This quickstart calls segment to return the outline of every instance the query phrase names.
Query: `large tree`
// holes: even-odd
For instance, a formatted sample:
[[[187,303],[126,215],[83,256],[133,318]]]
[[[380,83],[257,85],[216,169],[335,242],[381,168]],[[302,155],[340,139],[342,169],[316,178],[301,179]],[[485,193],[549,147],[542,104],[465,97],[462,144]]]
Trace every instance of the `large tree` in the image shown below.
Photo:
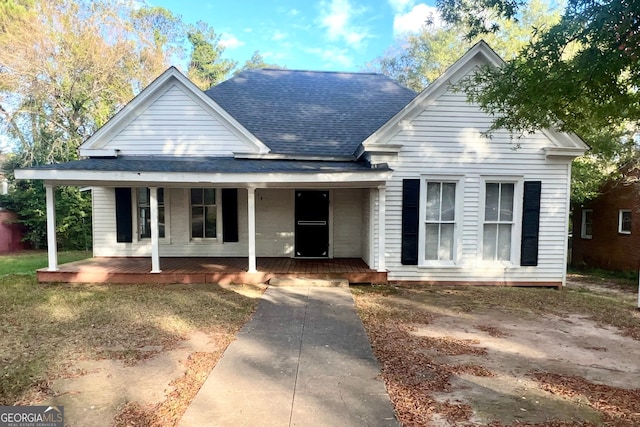
[[[179,51],[186,31],[183,22],[165,9],[140,6],[140,2],[121,0],[7,0],[0,2],[0,126],[13,144],[13,151],[5,165],[5,171],[11,179],[14,168],[76,160],[78,146],[168,66],[171,58]],[[86,247],[85,239],[90,233],[90,197],[74,187],[57,190],[58,231],[62,245]],[[29,227],[28,239],[37,246],[45,242],[44,190],[41,182],[22,181],[14,183],[14,191],[4,198],[3,204],[17,211],[21,221]]]
[[[422,30],[416,34],[410,34],[400,38],[388,52],[367,66],[388,75],[401,83],[417,91],[423,90],[427,85],[441,74],[460,57],[460,53],[467,50],[480,39],[484,39],[504,59],[514,59],[531,39],[536,36],[537,29],[543,29],[560,21],[560,14],[552,9],[542,0],[532,0],[518,21],[500,20],[500,26],[492,33],[467,37],[467,27],[459,21],[440,27],[436,27],[426,21]]]
[[[478,102],[483,109],[496,117],[494,128],[505,128],[517,133],[526,133],[552,126],[581,135],[591,147],[590,159],[584,159],[574,165],[574,172],[586,181],[595,184],[581,193],[573,192],[576,201],[595,195],[594,187],[605,178],[608,171],[615,170],[615,164],[625,163],[636,152],[634,137],[640,130],[640,0],[569,0],[558,23],[545,28],[537,28],[537,37],[529,40],[516,57],[508,59],[504,67],[497,69],[487,67],[466,83],[465,88],[471,100]],[[503,0],[438,0],[438,6],[445,20],[455,25],[465,26],[467,38],[483,36],[501,31],[503,21],[516,22],[523,16],[528,5],[525,1]]]
[[[215,33],[214,29],[204,22],[200,21],[189,29],[187,36],[192,48],[190,60],[187,74],[190,80],[196,84],[200,89],[205,90],[227,78],[232,70],[236,67],[237,63],[231,60],[221,58],[225,48],[220,43],[220,36]]]

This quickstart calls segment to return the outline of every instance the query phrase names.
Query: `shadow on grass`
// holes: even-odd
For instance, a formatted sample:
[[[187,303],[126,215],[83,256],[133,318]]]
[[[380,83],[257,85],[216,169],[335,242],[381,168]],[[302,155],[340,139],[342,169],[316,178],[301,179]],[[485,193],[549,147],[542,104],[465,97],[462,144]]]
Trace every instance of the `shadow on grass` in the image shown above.
[[[245,295],[213,285],[95,285],[39,284],[32,275],[4,275],[0,280],[0,405],[26,404],[45,397],[49,382],[58,377],[71,374],[73,360],[108,358],[123,360],[125,364],[135,364],[138,360],[150,357],[161,351],[173,348],[195,330],[210,334],[234,334],[246,321],[255,308],[260,291],[246,287]]]

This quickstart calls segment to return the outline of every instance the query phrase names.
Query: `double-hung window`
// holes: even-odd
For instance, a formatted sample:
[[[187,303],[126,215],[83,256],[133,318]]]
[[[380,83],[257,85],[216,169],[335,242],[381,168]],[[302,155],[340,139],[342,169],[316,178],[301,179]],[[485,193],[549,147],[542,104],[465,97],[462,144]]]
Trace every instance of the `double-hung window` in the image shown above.
[[[422,181],[421,214],[421,243],[419,253],[422,265],[431,266],[454,265],[457,260],[457,235],[456,222],[459,216],[457,203],[459,188],[459,180],[434,178],[428,177]]]
[[[485,182],[485,204],[483,228],[483,245],[482,256],[483,260],[492,261],[510,261],[512,257],[512,238],[514,231],[514,205],[515,183],[509,182]]]
[[[151,220],[150,197],[150,192],[149,188],[137,188],[137,215],[139,239],[151,238]],[[159,187],[157,191],[158,208],[159,238],[165,238],[165,210],[164,189]]]
[[[191,215],[191,239],[206,238],[217,238],[217,223],[218,209],[216,193],[216,189],[212,188],[192,188],[190,191]]]
[[[581,239],[591,239],[593,231],[593,209],[582,209],[581,226]]]
[[[618,228],[618,233],[623,234],[631,234],[632,220],[631,210],[627,209],[619,209]]]

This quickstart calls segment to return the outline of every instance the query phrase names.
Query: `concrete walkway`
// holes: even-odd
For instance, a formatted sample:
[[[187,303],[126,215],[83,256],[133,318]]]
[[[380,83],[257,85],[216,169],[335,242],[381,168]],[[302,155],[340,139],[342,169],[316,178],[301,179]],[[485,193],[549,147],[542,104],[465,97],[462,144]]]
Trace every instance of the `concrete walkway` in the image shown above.
[[[269,287],[263,296],[255,314],[240,332],[211,373],[180,422],[181,427],[204,426],[398,426],[391,403],[379,374],[379,367],[374,357],[362,324],[355,310],[353,299],[347,287],[298,286],[294,287]]]

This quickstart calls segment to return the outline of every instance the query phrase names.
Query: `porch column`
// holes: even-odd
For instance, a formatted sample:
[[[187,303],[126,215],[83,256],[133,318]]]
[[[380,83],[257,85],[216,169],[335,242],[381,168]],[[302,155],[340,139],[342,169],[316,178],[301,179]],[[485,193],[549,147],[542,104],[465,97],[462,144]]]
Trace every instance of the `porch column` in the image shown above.
[[[151,273],[161,273],[159,254],[159,236],[158,213],[158,201],[157,197],[158,189],[157,187],[149,187],[150,193],[150,197],[151,235],[151,254],[152,266]]]
[[[385,254],[386,240],[386,187],[381,185],[378,189],[378,265],[377,272],[386,272]]]
[[[57,246],[56,229],[55,206],[55,198],[54,187],[50,185],[45,185],[46,197],[47,232],[48,260],[48,271],[58,271]]]
[[[255,236],[256,232],[255,221],[255,187],[247,187],[248,195],[248,261],[249,265],[248,268],[248,273],[257,273],[256,262],[256,247]]]

